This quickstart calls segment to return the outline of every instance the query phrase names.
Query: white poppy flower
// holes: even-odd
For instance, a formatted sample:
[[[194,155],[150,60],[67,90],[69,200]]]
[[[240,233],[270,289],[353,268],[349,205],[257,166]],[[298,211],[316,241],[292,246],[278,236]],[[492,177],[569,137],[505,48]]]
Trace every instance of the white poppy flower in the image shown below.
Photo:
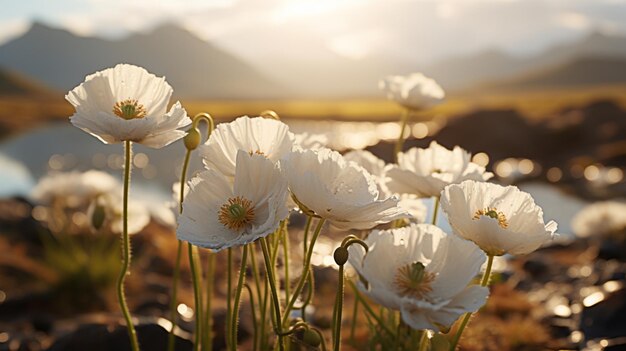
[[[398,162],[387,170],[388,181],[387,186],[392,193],[400,193],[413,194],[423,197],[439,196],[444,187],[451,184],[459,183],[465,180],[487,180],[494,176],[491,172],[486,172],[484,167],[471,162],[471,154],[456,145],[453,150],[449,150],[434,141],[425,149],[413,148],[403,153],[398,153]]]
[[[173,90],[163,77],[159,78],[140,67],[127,64],[119,64],[112,68],[100,71],[86,77],[85,81],[71,91],[66,96],[66,100],[74,106],[76,112],[70,119],[71,123],[77,127],[91,134],[106,144],[119,143],[125,141],[130,141],[142,144],[152,148],[161,148],[185,136],[186,132],[177,129],[192,123],[179,102],[175,103],[168,113],[166,110]]]
[[[42,177],[31,193],[31,197],[36,203],[44,205],[52,205],[56,202],[60,202],[65,206],[72,208],[85,207],[98,195],[108,193],[117,193],[121,194],[122,190],[121,185],[118,180],[109,174],[101,171],[92,170],[85,172],[77,172],[79,171],[52,173]]]
[[[444,90],[438,85],[436,81],[420,73],[415,73],[404,76],[387,76],[379,82],[379,88],[385,92],[388,99],[392,100],[409,109],[421,109],[431,107],[442,102],[445,96]]]
[[[376,156],[370,152],[366,150],[352,150],[344,155],[344,159],[351,162],[354,162],[361,166],[373,176],[377,178],[384,178],[385,174],[385,169],[386,165],[384,161]]]
[[[381,223],[386,223],[400,218],[404,218],[409,215],[397,206],[399,200],[395,197],[383,199],[379,199],[379,191],[373,177],[361,167],[352,162],[348,162],[338,153],[329,149],[324,148],[317,150],[293,150],[281,164],[286,173],[292,194],[299,204],[301,209],[306,212],[312,211],[315,215],[326,219],[340,229],[369,229]]]
[[[421,199],[414,195],[408,194],[400,194],[400,200],[398,206],[403,209],[407,211],[410,215],[413,221],[417,223],[424,223],[426,220],[428,209],[427,207]]]
[[[589,237],[593,235],[597,235],[604,236],[619,233],[626,230],[626,202],[620,201],[601,201],[586,206],[577,213],[572,220],[572,228],[575,234],[580,237]]]
[[[442,194],[441,201],[442,209],[446,212],[450,225],[456,234],[475,243],[489,255],[500,256],[508,253],[516,255],[527,254],[535,250],[555,236],[557,225],[554,221],[544,224],[543,213],[542,209],[536,205],[530,194],[520,191],[516,186],[509,186],[505,187],[490,183],[473,181],[469,180],[460,184],[456,184],[446,187]]]
[[[123,202],[121,193],[108,193],[97,197],[92,203],[87,211],[87,217],[91,220],[97,207],[101,207],[105,216],[102,224],[102,228],[95,228],[100,231],[103,227],[106,231],[117,234],[121,234],[123,229]],[[136,234],[148,225],[151,219],[150,213],[147,207],[141,202],[131,200],[128,204],[128,234]]]
[[[292,150],[293,142],[292,136],[287,125],[277,120],[260,117],[251,118],[244,115],[229,123],[222,123],[217,126],[206,143],[198,148],[199,153],[206,167],[210,169],[214,169],[229,177],[233,177],[235,173],[235,165],[238,155],[238,150],[243,150],[252,154],[260,154],[275,163]]]
[[[357,163],[372,175],[377,183],[379,191],[379,199],[387,198],[393,195],[386,186],[387,171],[388,167],[383,160],[377,157],[369,151],[363,150],[353,150],[344,155],[345,160]],[[408,212],[414,221],[418,223],[422,223],[426,220],[427,209],[422,200],[411,194],[399,194],[399,201],[398,206]]]
[[[365,241],[369,247],[368,253],[360,245],[352,245],[349,249],[349,262],[362,278],[357,287],[379,304],[394,310],[400,310],[404,322],[415,329],[444,330],[451,326],[458,317],[467,312],[475,312],[485,303],[489,292],[488,288],[477,285],[467,285],[479,272],[486,258],[484,253],[473,243],[452,235],[448,235],[437,227],[429,224],[413,224],[402,228],[372,231]]]
[[[303,149],[318,149],[324,147],[328,144],[329,140],[328,136],[324,134],[317,134],[304,132],[302,133],[297,133],[293,134],[294,147],[299,147]]]
[[[288,193],[287,183],[278,166],[262,155],[240,150],[237,154],[234,182],[217,170],[211,169],[202,172],[189,181],[189,191],[185,197],[182,214],[178,219],[177,235],[180,240],[184,240],[198,246],[217,250],[249,243],[273,233],[288,215],[286,200]]]

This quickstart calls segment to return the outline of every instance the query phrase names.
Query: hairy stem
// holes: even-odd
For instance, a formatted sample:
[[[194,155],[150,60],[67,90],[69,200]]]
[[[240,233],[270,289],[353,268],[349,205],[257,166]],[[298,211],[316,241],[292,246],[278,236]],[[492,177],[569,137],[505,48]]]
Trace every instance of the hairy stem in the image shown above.
[[[124,285],[126,276],[128,275],[131,262],[131,245],[128,230],[128,209],[130,182],[132,159],[132,145],[131,141],[125,141],[125,162],[123,184],[124,182],[123,203],[123,228],[121,241],[122,253],[122,267],[117,282],[117,294],[120,307],[125,319],[128,333],[133,351],[139,351],[139,345],[136,332],[133,324],[131,315],[129,311],[125,296],[125,290]]]
[[[245,280],[246,270],[248,251],[248,245],[243,246],[243,250],[241,259],[239,275],[236,289],[234,299],[234,304],[232,310],[232,316],[230,317],[231,323],[230,334],[231,332],[231,341],[230,345],[232,350],[237,351],[237,334],[238,318],[240,301],[243,287]]]

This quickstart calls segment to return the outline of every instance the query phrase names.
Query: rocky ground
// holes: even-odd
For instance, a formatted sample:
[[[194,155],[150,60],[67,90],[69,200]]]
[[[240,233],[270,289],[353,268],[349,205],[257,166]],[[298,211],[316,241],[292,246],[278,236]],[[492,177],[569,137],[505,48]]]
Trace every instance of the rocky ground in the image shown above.
[[[71,242],[78,243],[79,249],[60,236],[52,234],[31,216],[32,205],[21,199],[8,199],[0,202],[0,344],[0,350],[129,350],[125,329],[121,328],[113,287],[119,265],[116,237],[95,238],[93,234],[75,235]],[[528,256],[508,261],[493,278],[492,297],[478,316],[474,318],[461,343],[461,350],[626,350],[626,241],[617,236],[606,238],[577,239],[540,250]],[[169,324],[168,315],[171,276],[176,253],[176,242],[172,231],[152,223],[140,233],[133,236],[134,260],[128,287],[129,304],[138,320],[138,333],[145,350],[165,350]],[[315,268],[316,290],[312,322],[328,334],[331,307],[322,303],[335,297],[336,271],[331,267],[320,265]],[[344,350],[361,350],[367,347],[368,328],[362,319],[353,335],[350,331],[352,295],[348,288],[344,316]],[[223,269],[218,269],[214,301],[215,351],[223,348],[224,290]],[[188,309],[179,307],[178,322],[184,329],[177,336],[177,350],[191,350],[190,338],[193,325]],[[244,296],[240,340],[243,350],[251,343],[250,307]],[[193,307],[189,270],[183,263],[180,303]],[[59,256],[69,257],[72,269],[60,261]],[[292,248],[298,246],[296,230],[293,236]],[[301,219],[293,217],[294,225],[301,226]],[[341,238],[339,233],[329,233],[330,237]]]

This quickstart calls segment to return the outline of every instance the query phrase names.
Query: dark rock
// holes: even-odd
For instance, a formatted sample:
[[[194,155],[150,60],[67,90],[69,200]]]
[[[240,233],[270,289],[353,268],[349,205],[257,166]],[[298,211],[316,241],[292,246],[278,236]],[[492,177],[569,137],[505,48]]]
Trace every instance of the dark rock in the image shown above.
[[[580,330],[584,333],[587,340],[599,338],[614,338],[626,336],[626,289],[621,289],[609,295],[602,301],[583,310],[580,322]]]
[[[38,314],[32,317],[32,324],[34,329],[41,332],[48,334],[53,329],[54,323],[54,317],[48,314]]]
[[[624,247],[615,241],[606,239],[600,245],[598,254],[598,258],[606,260],[617,259],[624,259],[626,255],[624,251]]]
[[[76,350],[107,351],[113,350],[118,351],[131,351],[130,341],[125,327],[121,326],[116,326],[95,324],[81,326],[74,332],[58,339],[47,351],[72,351]],[[141,324],[136,326],[138,337],[142,350],[159,351],[167,349],[168,331],[161,325],[154,323]],[[175,344],[175,350],[179,351],[192,350],[192,341],[176,335]]]
[[[546,275],[548,272],[549,267],[547,263],[544,258],[538,256],[529,259],[525,261],[523,265],[523,269],[529,274],[535,278]]]

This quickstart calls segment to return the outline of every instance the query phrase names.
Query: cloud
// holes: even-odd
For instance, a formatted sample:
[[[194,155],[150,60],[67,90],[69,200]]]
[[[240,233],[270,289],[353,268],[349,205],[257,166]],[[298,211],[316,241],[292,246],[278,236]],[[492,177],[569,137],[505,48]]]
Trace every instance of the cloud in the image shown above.
[[[25,19],[13,19],[11,20],[7,20],[0,23],[0,45],[20,35],[26,31],[30,26],[30,22]]]
[[[556,22],[560,25],[567,28],[580,30],[585,29],[592,27],[592,21],[586,16],[580,13],[574,12],[565,12],[557,14],[556,18]]]

